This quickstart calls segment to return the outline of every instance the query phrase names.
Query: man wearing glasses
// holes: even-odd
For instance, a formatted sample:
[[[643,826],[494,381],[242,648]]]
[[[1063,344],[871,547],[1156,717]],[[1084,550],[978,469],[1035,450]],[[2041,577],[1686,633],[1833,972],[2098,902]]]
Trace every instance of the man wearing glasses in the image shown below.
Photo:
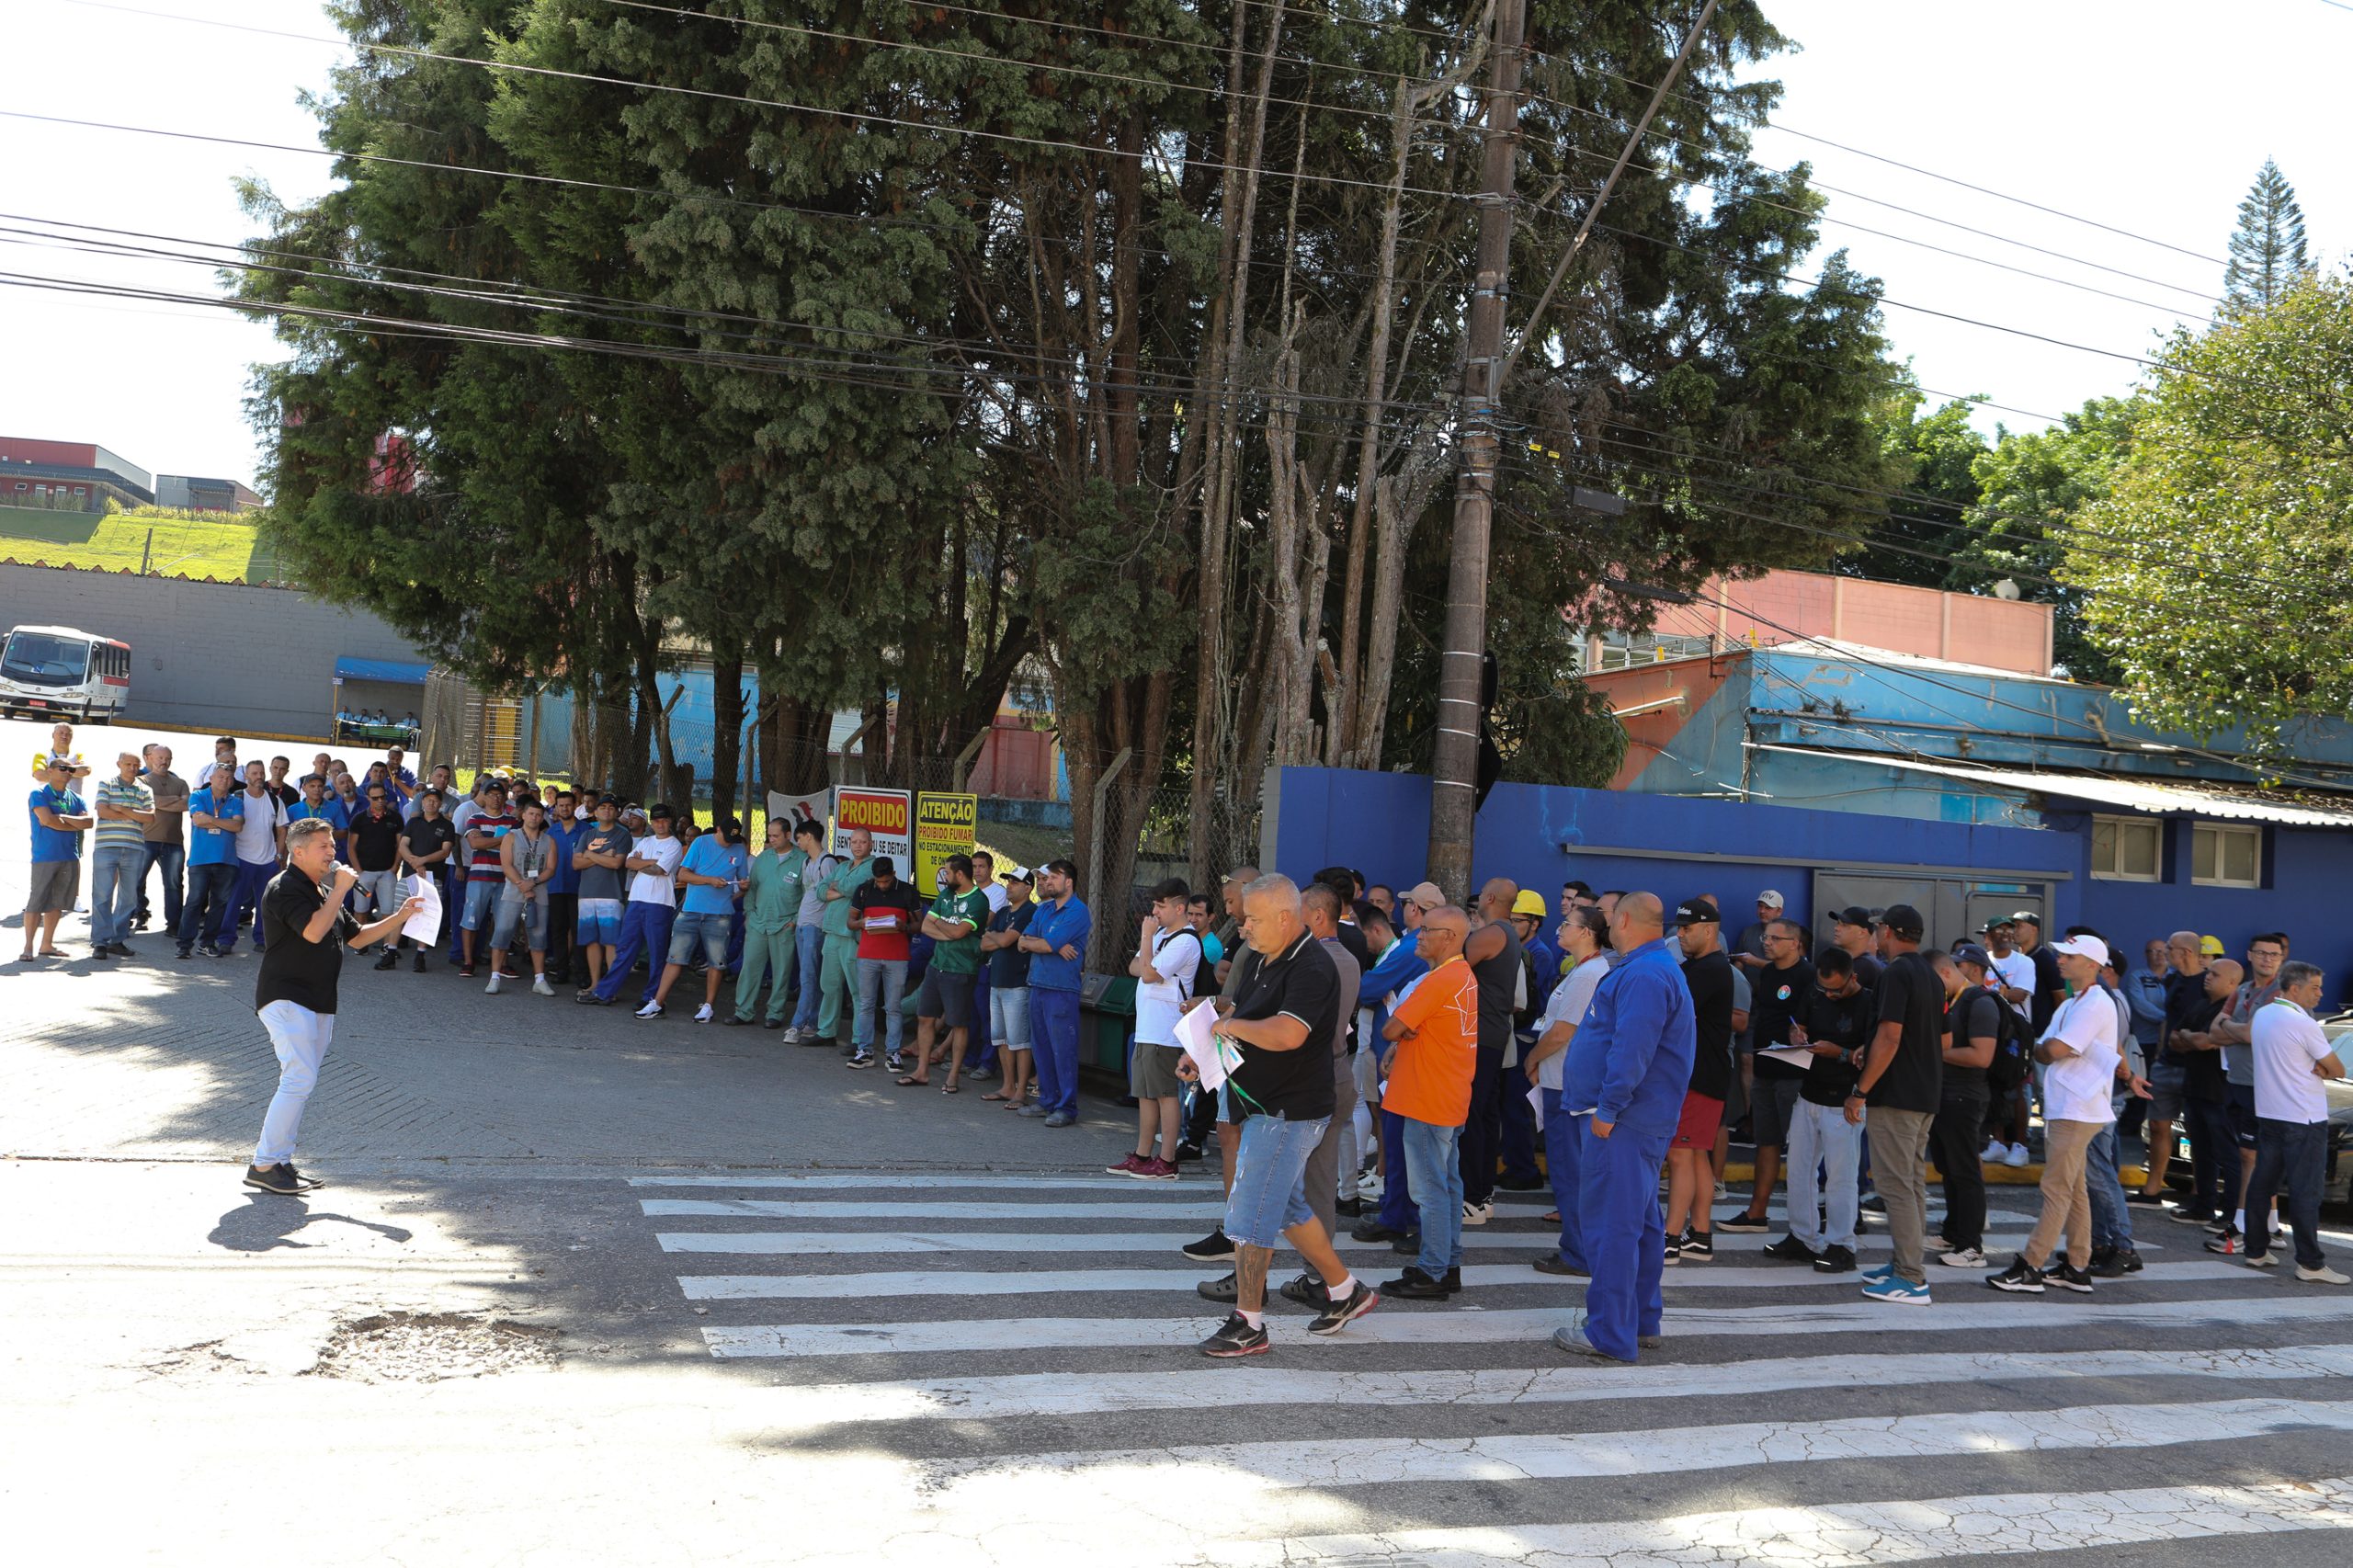
[[[396,888],[403,822],[387,783],[372,782],[367,787],[365,809],[352,819],[347,830],[347,844],[358,875],[358,886],[365,903],[366,918],[381,919],[402,902]],[[396,959],[395,945],[389,945],[379,961],[386,968]]]

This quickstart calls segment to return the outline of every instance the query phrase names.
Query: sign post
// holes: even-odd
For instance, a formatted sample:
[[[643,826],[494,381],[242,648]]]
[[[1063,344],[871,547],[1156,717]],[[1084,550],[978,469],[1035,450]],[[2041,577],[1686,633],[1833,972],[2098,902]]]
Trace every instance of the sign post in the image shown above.
[[[915,830],[915,881],[919,892],[928,894],[941,888],[942,868],[949,858],[957,854],[970,855],[976,846],[977,795],[925,792],[917,795]]]

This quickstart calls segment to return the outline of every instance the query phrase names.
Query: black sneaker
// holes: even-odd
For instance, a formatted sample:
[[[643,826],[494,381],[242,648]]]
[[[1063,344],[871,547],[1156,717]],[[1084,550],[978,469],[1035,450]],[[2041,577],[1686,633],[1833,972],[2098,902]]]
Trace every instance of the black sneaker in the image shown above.
[[[1353,1219],[1360,1218],[1364,1212],[1364,1202],[1359,1199],[1352,1198],[1336,1199],[1335,1211],[1336,1216]]]
[[[1884,1214],[1886,1209],[1884,1199],[1874,1193],[1862,1199],[1859,1203],[1859,1208],[1861,1212]]]
[[[1188,1244],[1181,1249],[1184,1256],[1197,1262],[1211,1263],[1234,1260],[1237,1249],[1220,1226],[1199,1241]]]
[[[1370,1312],[1380,1303],[1381,1296],[1369,1285],[1361,1279],[1355,1281],[1349,1295],[1339,1301],[1330,1301],[1325,1291],[1326,1304],[1308,1326],[1308,1333],[1321,1336],[1337,1334],[1350,1323]],[[1317,1280],[1318,1290],[1322,1290],[1321,1282]]]
[[[299,1196],[314,1189],[321,1185],[317,1180],[301,1176],[290,1162],[280,1162],[268,1166],[252,1165],[244,1175],[244,1185],[263,1191],[279,1195]]]
[[[108,949],[117,957],[128,959],[136,957],[135,951],[125,943],[116,942],[108,945]]]
[[[1791,1234],[1762,1249],[1765,1256],[1781,1261],[1810,1266],[1818,1261],[1821,1255]]]
[[[1539,1272],[1551,1275],[1583,1278],[1589,1278],[1589,1270],[1577,1268],[1562,1257],[1556,1250],[1540,1255],[1532,1261],[1532,1267]]]
[[[1670,1266],[1677,1265],[1685,1238],[1681,1235],[1669,1235],[1664,1241],[1664,1264]]]
[[[93,960],[111,961],[114,956],[109,947],[104,946],[94,946],[91,950],[89,956]]]
[[[415,956],[413,962],[413,971],[416,973],[425,973],[427,970],[427,963],[424,954],[420,952]]]
[[[2063,1262],[2046,1271],[2045,1278],[2048,1283],[2074,1292],[2089,1295],[2095,1289],[2091,1278],[2087,1272]]]
[[[1176,1154],[1179,1162],[1195,1162],[1202,1159],[1204,1151],[1199,1146],[1189,1142],[1180,1142]]]
[[[1680,1261],[1686,1263],[1703,1263],[1712,1261],[1715,1255],[1711,1234],[1699,1234],[1687,1232],[1681,1243]]]
[[[1197,1292],[1205,1299],[1214,1301],[1230,1304],[1238,1301],[1238,1289],[1237,1275],[1230,1272],[1219,1279],[1197,1283]]]
[[[1400,1236],[1391,1244],[1392,1254],[1409,1257],[1418,1256],[1421,1249],[1421,1233],[1414,1230]]]
[[[1254,1328],[1237,1312],[1229,1317],[1216,1332],[1199,1343],[1199,1347],[1203,1354],[1213,1358],[1235,1358],[1266,1354],[1270,1348],[1270,1341],[1264,1327]]]
[[[2095,1278],[2120,1278],[2143,1272],[2143,1262],[2135,1249],[2112,1249],[2112,1255],[2104,1264],[2097,1257],[2088,1272]]]
[[[2170,1210],[2166,1217],[2177,1222],[2206,1225],[2211,1225],[2217,1217],[2210,1211],[2202,1211],[2191,1206],[2180,1206]]]
[[[1323,1312],[1329,1306],[1328,1291],[1320,1278],[1312,1273],[1303,1273],[1280,1286],[1279,1294],[1291,1301]]]
[[[1986,1277],[1986,1281],[1991,1288],[2011,1293],[2043,1293],[2045,1283],[2044,1272],[2030,1266],[2021,1255],[2015,1256],[2011,1265],[2003,1272]]]
[[[397,952],[388,951],[381,955],[372,968],[377,971],[390,971],[397,966]]]
[[[1851,1249],[1836,1244],[1825,1246],[1812,1261],[1815,1271],[1829,1274],[1851,1273],[1857,1269],[1857,1259]]]
[[[1716,1218],[1711,1221],[1712,1230],[1732,1233],[1768,1233],[1772,1227],[1768,1218],[1752,1215],[1743,1211],[1728,1218]]]
[[[2245,1251],[2244,1237],[2235,1228],[2226,1228],[2218,1235],[2205,1244],[2205,1251],[2222,1256],[2241,1256]]]
[[[2166,1201],[2163,1197],[2150,1194],[2141,1191],[2132,1191],[2126,1194],[2125,1201],[2129,1206],[2161,1208],[2165,1206]]]
[[[199,943],[195,950],[199,957],[212,959],[221,959],[225,955],[216,945],[209,943]]]
[[[176,949],[175,957],[178,960],[185,960],[190,959],[192,955],[192,949],[182,947]]]
[[[1349,1234],[1358,1242],[1371,1244],[1393,1242],[1401,1238],[1402,1233],[1376,1221],[1354,1227]],[[1179,1156],[1183,1156],[1183,1146],[1179,1145]]]
[[[1441,1277],[1435,1278],[1415,1266],[1408,1265],[1398,1278],[1385,1282],[1380,1289],[1382,1293],[1401,1299],[1415,1300],[1444,1301],[1451,1293]]]

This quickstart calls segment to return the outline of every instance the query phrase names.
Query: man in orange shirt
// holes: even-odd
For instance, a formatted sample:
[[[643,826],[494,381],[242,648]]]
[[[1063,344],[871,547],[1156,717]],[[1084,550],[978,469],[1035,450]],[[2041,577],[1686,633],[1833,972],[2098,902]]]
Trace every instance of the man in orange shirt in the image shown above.
[[[1462,1187],[1458,1144],[1469,1113],[1477,1062],[1478,1001],[1475,977],[1461,953],[1469,934],[1468,916],[1462,909],[1447,904],[1426,914],[1415,949],[1430,969],[1401,997],[1381,1032],[1392,1045],[1384,1063],[1388,1080],[1381,1106],[1401,1119],[1409,1191],[1423,1218],[1418,1260],[1381,1291],[1409,1299],[1445,1300],[1461,1289]]]

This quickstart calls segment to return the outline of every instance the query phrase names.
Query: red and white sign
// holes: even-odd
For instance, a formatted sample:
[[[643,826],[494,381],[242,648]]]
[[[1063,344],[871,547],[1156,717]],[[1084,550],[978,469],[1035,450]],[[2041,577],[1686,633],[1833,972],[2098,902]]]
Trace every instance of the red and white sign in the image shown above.
[[[874,855],[891,858],[896,873],[904,879],[913,876],[913,797],[909,791],[844,786],[833,790],[834,832],[831,846],[835,853],[848,854],[848,835],[853,830],[863,829],[872,836]]]

